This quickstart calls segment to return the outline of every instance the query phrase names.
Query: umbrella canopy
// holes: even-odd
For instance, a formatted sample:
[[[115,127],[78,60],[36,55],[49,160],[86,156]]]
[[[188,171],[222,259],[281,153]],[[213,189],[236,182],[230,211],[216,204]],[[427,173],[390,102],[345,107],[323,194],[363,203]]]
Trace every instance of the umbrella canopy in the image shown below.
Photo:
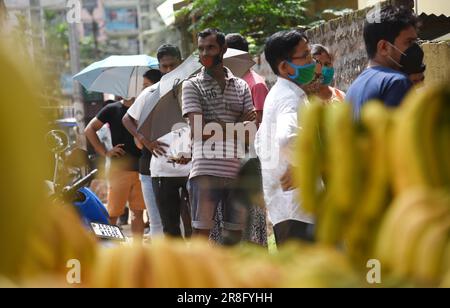
[[[138,131],[142,134],[149,140],[155,140],[171,131],[174,125],[185,121],[182,116],[180,95],[182,82],[194,74],[199,72],[202,66],[199,62],[199,58],[197,54],[193,54],[174,70],[162,77],[158,89],[147,96],[144,108],[138,123]],[[232,71],[235,76],[242,77],[255,63],[249,53],[235,49],[229,48],[224,56],[224,65]]]
[[[111,56],[101,61],[96,62],[90,65],[74,76],[73,78],[81,83],[87,90],[117,95],[126,98],[136,97],[141,92],[142,86],[142,75],[151,68],[159,69],[158,59],[144,55],[133,55],[131,56]]]

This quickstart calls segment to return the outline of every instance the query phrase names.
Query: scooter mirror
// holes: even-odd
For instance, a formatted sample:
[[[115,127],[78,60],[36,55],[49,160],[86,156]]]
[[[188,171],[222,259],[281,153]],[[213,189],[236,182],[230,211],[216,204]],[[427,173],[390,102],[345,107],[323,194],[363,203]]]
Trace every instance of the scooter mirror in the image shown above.
[[[69,146],[69,139],[67,135],[64,131],[58,130],[52,130],[47,133],[45,137],[47,146],[50,150],[52,152],[56,154],[59,154],[65,151]]]

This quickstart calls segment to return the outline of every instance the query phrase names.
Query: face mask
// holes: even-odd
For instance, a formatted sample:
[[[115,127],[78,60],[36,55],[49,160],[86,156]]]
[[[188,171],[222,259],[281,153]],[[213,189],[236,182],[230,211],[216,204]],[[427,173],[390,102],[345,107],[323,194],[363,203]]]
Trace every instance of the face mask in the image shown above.
[[[328,67],[324,66],[322,69],[322,73],[323,79],[322,84],[326,85],[330,85],[332,83],[334,76],[335,71],[333,67]]]
[[[307,85],[303,85],[302,88],[307,94],[308,95],[314,95],[318,93],[323,85],[323,76],[321,75],[315,75],[315,76],[312,81],[308,84]]]
[[[406,50],[402,56],[400,63],[402,66],[402,72],[409,74],[421,73],[426,70],[424,69],[426,68],[424,64],[423,63],[424,53],[420,46],[416,43]]]
[[[316,67],[316,63],[307,64],[302,66],[296,65],[289,61],[286,62],[289,64],[294,70],[295,68],[295,75],[288,75],[289,78],[295,82],[300,85],[304,85],[308,84],[314,80]]]
[[[221,55],[217,55],[215,56],[206,56],[200,57],[200,62],[206,69],[210,69],[216,66],[221,63],[222,63],[222,60]]]
[[[395,64],[400,68],[404,67],[403,66],[403,65],[395,60],[389,55],[388,58]],[[405,55],[406,57],[406,54],[398,49],[396,46],[389,42],[388,43],[388,44],[402,54],[402,59]]]

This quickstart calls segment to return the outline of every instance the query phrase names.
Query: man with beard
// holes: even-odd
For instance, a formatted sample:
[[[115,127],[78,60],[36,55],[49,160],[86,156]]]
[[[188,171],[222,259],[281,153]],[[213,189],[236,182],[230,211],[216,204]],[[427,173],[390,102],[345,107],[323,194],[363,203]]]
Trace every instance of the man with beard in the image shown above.
[[[208,29],[198,33],[198,48],[200,61],[203,66],[201,72],[183,83],[182,99],[183,105],[183,116],[188,118],[193,136],[193,158],[189,184],[194,234],[208,237],[214,224],[214,215],[220,202],[224,209],[224,229],[235,237],[239,237],[244,227],[244,218],[232,205],[230,201],[230,192],[240,169],[240,160],[236,152],[237,144],[237,139],[234,132],[228,133],[226,127],[247,121],[254,121],[256,117],[253,105],[251,93],[246,82],[234,76],[230,70],[223,65],[223,58],[227,48],[224,34],[216,29]]]
[[[381,100],[386,106],[393,107],[399,106],[405,96],[411,88],[412,84],[405,71],[410,61],[417,53],[420,47],[417,43],[417,17],[413,14],[409,8],[389,6],[382,7],[382,9],[372,13],[377,14],[376,18],[372,16],[365,21],[364,28],[364,38],[366,49],[369,59],[368,67],[357,77],[348,90],[346,97],[347,100],[352,103],[355,119],[359,119],[362,107],[367,102],[374,99]]]

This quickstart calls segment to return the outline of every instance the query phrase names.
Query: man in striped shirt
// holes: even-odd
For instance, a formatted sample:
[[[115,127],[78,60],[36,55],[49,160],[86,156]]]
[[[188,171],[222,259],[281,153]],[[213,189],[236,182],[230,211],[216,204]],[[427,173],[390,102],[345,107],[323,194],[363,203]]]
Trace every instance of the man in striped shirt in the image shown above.
[[[188,118],[193,138],[193,145],[192,168],[189,182],[194,234],[208,236],[214,224],[214,215],[218,204],[222,203],[224,210],[224,229],[230,232],[238,233],[242,231],[244,218],[230,202],[230,190],[239,171],[240,165],[239,158],[244,156],[242,144],[246,136],[241,133],[246,130],[252,135],[251,129],[256,133],[256,126],[254,122],[256,117],[249,88],[245,81],[234,76],[230,70],[223,65],[223,57],[227,49],[225,41],[225,35],[217,29],[208,29],[198,33],[198,46],[200,61],[203,66],[201,72],[183,83],[182,99],[183,103],[183,116]],[[236,127],[240,127],[240,134],[236,132]]]

